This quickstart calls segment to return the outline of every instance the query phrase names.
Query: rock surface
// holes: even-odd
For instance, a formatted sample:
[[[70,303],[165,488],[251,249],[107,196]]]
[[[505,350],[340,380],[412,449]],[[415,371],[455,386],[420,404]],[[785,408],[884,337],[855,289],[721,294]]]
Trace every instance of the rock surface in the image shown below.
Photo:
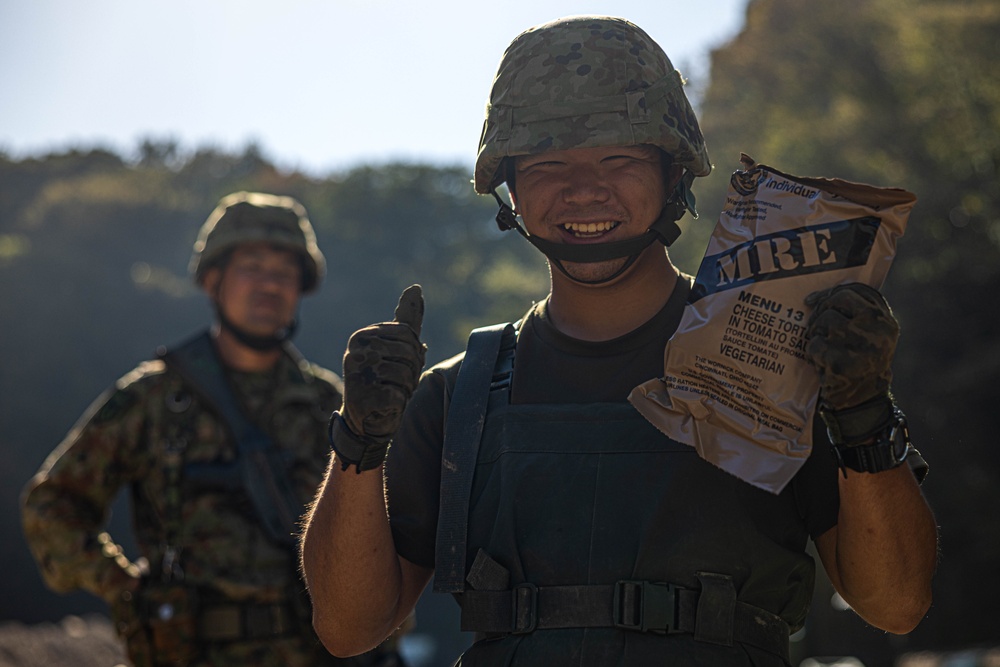
[[[83,616],[67,616],[57,623],[42,623],[30,625],[15,621],[0,622],[0,667],[102,667],[123,666],[128,664],[120,644],[108,618],[99,614]]]

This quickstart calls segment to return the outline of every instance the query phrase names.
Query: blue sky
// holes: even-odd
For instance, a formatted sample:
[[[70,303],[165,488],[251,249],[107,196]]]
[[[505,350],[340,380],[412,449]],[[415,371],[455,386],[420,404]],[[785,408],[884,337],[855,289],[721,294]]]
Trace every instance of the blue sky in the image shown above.
[[[72,147],[106,146],[129,156],[141,138],[176,139],[185,150],[206,146],[237,150],[254,140],[277,165],[322,174],[354,165],[398,159],[469,165],[473,161],[489,85],[502,52],[513,37],[529,26],[571,14],[612,14],[633,20],[662,45],[677,67],[696,85],[707,75],[708,53],[741,29],[747,0],[617,0],[610,2],[551,0],[507,0],[491,3],[462,0],[174,0],[170,3],[141,0],[0,0],[0,150],[17,157]]]

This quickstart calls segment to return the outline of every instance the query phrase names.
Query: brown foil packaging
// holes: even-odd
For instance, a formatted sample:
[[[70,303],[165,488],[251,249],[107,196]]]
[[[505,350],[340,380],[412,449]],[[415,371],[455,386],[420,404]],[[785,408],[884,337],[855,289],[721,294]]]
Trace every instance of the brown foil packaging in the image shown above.
[[[791,176],[743,156],[744,170],[733,173],[725,206],[714,230],[678,329],[666,346],[663,377],[650,380],[635,388],[628,398],[641,414],[670,438],[694,447],[702,458],[757,487],[778,494],[802,466],[812,450],[812,426],[819,390],[818,374],[804,356],[804,334],[809,312],[803,301],[809,293],[843,283],[862,282],[879,289],[886,276],[916,197],[903,189],[877,187],[835,179]]]

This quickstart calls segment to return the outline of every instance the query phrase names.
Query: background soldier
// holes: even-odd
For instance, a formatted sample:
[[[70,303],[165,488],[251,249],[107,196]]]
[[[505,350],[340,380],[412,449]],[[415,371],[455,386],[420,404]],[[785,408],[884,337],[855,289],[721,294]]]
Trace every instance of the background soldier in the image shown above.
[[[292,198],[241,192],[223,198],[201,229],[190,264],[194,280],[209,296],[217,316],[214,327],[138,366],[95,402],[29,483],[24,495],[24,531],[47,585],[58,591],[85,590],[105,599],[136,667],[159,665],[252,665],[276,667],[396,664],[397,653],[387,645],[357,659],[339,660],[329,655],[312,632],[307,598],[297,570],[295,536],[305,503],[312,498],[328,459],[326,428],[329,413],[341,404],[342,382],[335,374],[306,361],[291,344],[300,296],[315,291],[325,274],[325,261],[304,208]],[[132,561],[108,533],[102,531],[110,506],[122,486],[130,489],[139,557]]]
[[[675,221],[695,204],[688,186],[711,169],[703,138],[677,73],[660,47],[633,23],[609,17],[574,17],[530,29],[514,40],[501,61],[492,90],[475,172],[475,188],[501,201],[500,226],[517,229],[548,257],[552,291],[517,324],[474,331],[466,353],[419,375],[425,353],[418,339],[423,307],[418,287],[403,293],[394,321],[367,327],[352,335],[344,361],[345,401],[332,429],[335,460],[304,534],[303,558],[319,634],[334,654],[350,655],[377,644],[404,618],[433,574],[436,589],[459,594],[463,629],[477,631],[478,641],[462,656],[462,665],[788,665],[788,633],[804,624],[816,567],[805,549],[811,537],[837,590],[867,622],[890,632],[908,633],[927,611],[936,556],[936,526],[910,469],[891,456],[841,476],[827,446],[820,445],[780,496],[758,489],[706,462],[689,446],[672,442],[626,403],[631,389],[662,372],[664,345],[677,327],[691,287],[664,250],[679,234]],[[809,354],[821,372],[821,397],[836,417],[850,422],[851,440],[836,445],[884,452],[899,432],[887,386],[898,329],[884,300],[852,285],[816,296]],[[504,181],[509,187],[513,211],[495,191]]]

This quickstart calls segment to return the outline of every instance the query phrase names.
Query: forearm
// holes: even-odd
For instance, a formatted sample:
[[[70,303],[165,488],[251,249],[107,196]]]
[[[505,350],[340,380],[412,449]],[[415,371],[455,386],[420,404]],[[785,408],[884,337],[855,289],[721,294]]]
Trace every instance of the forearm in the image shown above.
[[[394,546],[386,512],[381,467],[358,474],[353,466],[346,471],[334,460],[307,521],[302,544],[303,570],[313,603],[313,623],[320,638],[331,653],[341,656],[354,655],[374,647],[387,637],[404,619],[416,598],[408,592]]]
[[[925,615],[931,603],[931,582],[937,561],[937,530],[935,520],[907,466],[903,465],[894,469],[874,474],[849,471],[839,482],[841,499],[835,546],[836,565],[830,576],[837,590],[859,615],[872,625],[893,633],[902,634],[911,631]]]
[[[121,549],[92,519],[93,512],[80,512],[85,502],[65,497],[50,489],[46,479],[33,481],[25,494],[22,512],[22,521],[25,538],[38,565],[46,585],[57,592],[86,591],[107,601],[113,600],[130,579],[138,578],[138,568],[126,558]]]
[[[344,359],[344,388],[342,409],[334,415],[329,434],[335,452],[305,526],[302,545],[302,568],[313,603],[313,626],[329,652],[342,657],[360,654],[378,645],[400,625],[412,609],[429,577],[427,570],[407,562],[397,555],[387,512],[383,473],[383,464],[389,442],[399,429],[406,406],[418,383],[424,363],[426,347],[419,339],[424,307],[421,286],[413,284],[401,293],[392,322],[382,322],[357,330],[350,337]]]

